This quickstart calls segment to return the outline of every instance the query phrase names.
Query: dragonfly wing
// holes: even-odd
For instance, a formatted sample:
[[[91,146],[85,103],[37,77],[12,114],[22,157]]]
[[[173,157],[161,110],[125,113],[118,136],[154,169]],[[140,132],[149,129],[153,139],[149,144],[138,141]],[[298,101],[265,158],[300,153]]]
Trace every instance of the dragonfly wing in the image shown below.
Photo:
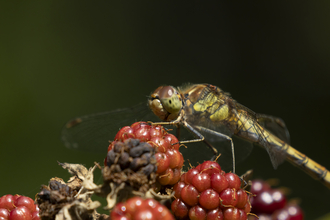
[[[232,170],[233,163],[232,156],[232,150],[230,141],[228,141],[221,136],[216,135],[216,133],[210,133],[201,131],[201,132],[206,139],[207,140],[212,144],[212,146],[216,148],[221,155],[218,161],[222,168],[227,171]],[[236,136],[231,136],[233,143],[234,147],[234,151],[235,161],[236,165],[243,161],[249,156],[252,151],[253,147],[253,144],[246,141]],[[220,127],[216,128],[212,128],[216,131],[220,133],[224,130],[223,129],[221,125]],[[223,134],[227,135],[229,132],[225,132],[221,134]]]
[[[256,114],[256,116],[258,123],[270,132],[282,140],[289,144],[290,144],[290,135],[288,130],[283,120],[280,118],[268,115],[262,114]]]
[[[255,131],[258,138],[258,142],[256,142],[257,145],[261,145],[268,153],[270,157],[272,164],[275,170],[281,163],[283,163],[286,158],[286,154],[285,152],[280,145],[276,145],[278,137],[273,134],[272,132],[265,128],[256,120],[253,126],[253,130]]]
[[[240,123],[244,129],[240,135],[244,138],[265,148],[269,155],[274,168],[276,169],[278,165],[282,163],[286,159],[285,153],[280,146],[269,143],[277,143],[277,141],[273,142],[275,136],[280,139],[284,141],[289,141],[289,133],[282,119],[272,116],[262,114],[258,114],[254,112],[248,108],[242,105],[237,103],[236,107],[241,110],[239,116]]]
[[[285,152],[281,149],[280,149],[275,146],[271,146],[270,143],[266,143],[262,145],[266,150],[269,156],[271,161],[274,168],[274,169],[278,169],[276,168],[285,161],[286,157],[286,156]]]
[[[85,151],[105,153],[109,144],[109,141],[113,140],[116,134],[122,127],[130,125],[135,122],[144,120],[149,121],[155,120],[156,116],[150,111],[146,103],[141,103],[131,108],[120,109],[112,111],[88,115],[80,117],[75,118],[71,120],[63,127],[62,131],[61,138],[67,148],[76,149]]]
[[[191,116],[188,122],[190,125],[204,136],[205,140],[209,142],[213,147],[217,149],[218,153],[222,155],[220,157],[218,160],[219,163],[224,170],[231,170],[233,165],[231,143],[226,139],[222,136],[225,135],[232,138],[234,145],[235,155],[236,164],[246,159],[251,152],[253,147],[251,143],[244,141],[234,136],[232,137],[232,132],[228,130],[225,126],[221,124],[217,124],[210,122],[208,123],[204,121],[204,123],[199,123],[203,120],[193,120]],[[190,162],[194,165],[197,163],[201,163],[205,160],[210,160],[214,155],[213,151],[203,142],[197,143],[191,143],[187,144],[187,149],[180,149],[181,152],[188,151],[184,153],[186,154],[191,161]],[[180,140],[190,140],[197,138],[187,131],[182,131],[180,136]],[[199,127],[204,127],[211,130],[216,132],[207,132],[204,130],[199,129]],[[217,133],[224,134],[222,135],[217,135]]]
[[[256,113],[242,104],[236,103],[236,108],[244,110],[248,114],[250,118],[256,120],[262,127],[266,129],[279,138],[289,144],[290,144],[290,137],[289,132],[283,120],[280,118],[269,115]]]

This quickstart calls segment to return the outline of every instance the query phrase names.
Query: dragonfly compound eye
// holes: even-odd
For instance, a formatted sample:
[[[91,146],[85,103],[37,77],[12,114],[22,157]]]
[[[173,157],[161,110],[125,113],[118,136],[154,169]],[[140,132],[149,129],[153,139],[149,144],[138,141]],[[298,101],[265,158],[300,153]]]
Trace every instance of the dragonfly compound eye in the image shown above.
[[[167,115],[167,112],[162,105],[161,101],[157,98],[151,98],[153,99],[149,99],[149,103],[148,103],[150,108],[154,113],[157,116],[162,120],[166,120],[165,119]]]
[[[173,113],[178,113],[180,110],[182,106],[182,104],[179,98],[179,93],[171,86],[166,86],[159,90],[159,98],[162,104],[166,111],[172,114]]]

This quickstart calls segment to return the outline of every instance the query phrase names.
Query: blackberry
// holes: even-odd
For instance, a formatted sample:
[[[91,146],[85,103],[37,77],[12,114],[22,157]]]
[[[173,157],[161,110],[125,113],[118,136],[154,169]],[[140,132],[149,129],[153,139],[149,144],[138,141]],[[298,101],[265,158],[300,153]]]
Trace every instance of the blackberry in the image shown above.
[[[55,215],[66,205],[72,203],[75,199],[74,197],[77,193],[77,191],[67,186],[63,180],[58,178],[55,178],[51,179],[48,186],[42,186],[41,190],[37,195],[37,199],[36,201],[39,206],[40,210],[40,216],[43,220],[54,219],[55,219]]]
[[[121,143],[128,139],[133,138],[149,144],[155,149],[155,156],[157,163],[157,168],[156,173],[158,174],[157,181],[159,184],[164,186],[169,185],[173,185],[179,181],[184,160],[182,155],[179,151],[179,141],[174,135],[170,134],[160,125],[152,126],[145,122],[137,122],[129,126],[125,126],[116,134],[115,139],[108,147],[108,154],[105,160],[105,166],[110,166],[113,164],[116,157],[116,152],[119,151],[123,144],[116,145],[117,143]],[[150,149],[140,145],[138,148],[134,149],[130,156],[127,152],[122,154],[118,160],[122,169],[128,167],[128,156],[134,157],[136,153],[140,155],[143,150]],[[130,163],[132,169],[139,169],[140,166],[144,166],[150,154],[145,154],[143,159],[138,158],[133,162]],[[150,164],[148,167],[144,168],[146,173],[151,173],[153,168]]]
[[[34,204],[34,201],[30,198],[25,196],[15,195],[15,196],[8,194],[9,195],[5,195],[0,198],[0,220],[40,220],[39,213],[39,209],[38,205]]]
[[[250,198],[253,213],[256,213],[257,216],[259,216],[259,219],[272,219],[295,220],[303,220],[303,213],[301,209],[297,204],[293,204],[287,203],[287,199],[285,195],[281,190],[277,189],[272,189],[270,185],[266,182],[261,180],[253,180],[251,187],[251,192],[254,196]],[[250,215],[249,220],[253,220],[258,218]]]
[[[175,216],[179,219],[187,219],[187,218],[196,220],[209,219],[228,219],[246,220],[251,208],[246,191],[240,188],[241,184],[240,178],[235,174],[222,172],[220,165],[213,161],[206,161],[194,168],[190,169],[187,173],[183,174],[179,182],[175,185],[173,189],[176,200],[172,204],[171,208]]]

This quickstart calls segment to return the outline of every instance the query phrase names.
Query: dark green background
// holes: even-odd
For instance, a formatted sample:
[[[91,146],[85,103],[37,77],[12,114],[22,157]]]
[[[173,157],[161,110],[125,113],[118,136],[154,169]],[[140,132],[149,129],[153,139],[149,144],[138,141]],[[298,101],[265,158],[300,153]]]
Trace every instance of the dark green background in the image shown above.
[[[330,168],[329,149],[330,54],[330,3],[326,1],[316,3],[296,1],[271,3],[221,2],[201,1],[160,3],[140,1],[110,3],[105,1],[93,2],[73,1],[7,1],[0,4],[0,133],[0,165],[1,169],[0,194],[22,194],[33,197],[38,191],[41,184],[46,184],[51,177],[58,176],[67,180],[69,176],[55,161],[78,163],[90,166],[96,161],[101,161],[105,156],[66,149],[60,140],[60,132],[63,125],[72,117],[130,106],[145,100],[147,95],[161,84],[178,86],[185,82],[214,84],[231,93],[236,100],[257,112],[283,117],[290,131],[292,145],[324,166]],[[307,219],[314,219],[329,211],[329,189],[286,162],[276,170],[272,168],[268,155],[264,150],[255,148],[248,160],[237,167],[239,175],[248,169],[254,168],[256,177],[279,178],[282,185],[292,189],[291,197],[300,197]]]

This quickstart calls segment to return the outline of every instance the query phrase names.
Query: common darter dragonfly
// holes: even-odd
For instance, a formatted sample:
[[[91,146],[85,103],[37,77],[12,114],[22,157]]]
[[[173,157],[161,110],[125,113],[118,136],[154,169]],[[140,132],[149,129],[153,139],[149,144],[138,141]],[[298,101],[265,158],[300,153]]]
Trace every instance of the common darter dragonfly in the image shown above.
[[[235,172],[235,163],[236,155],[243,155],[247,156],[248,154],[236,149],[232,140],[232,136],[236,137],[263,147],[268,153],[274,168],[281,164],[285,159],[301,169],[330,188],[330,173],[327,169],[306,156],[289,145],[289,133],[283,121],[279,118],[267,115],[256,113],[232,99],[230,95],[214,85],[206,84],[188,84],[177,89],[171,86],[162,86],[157,88],[150,96],[148,102],[149,107],[155,115],[163,121],[152,124],[173,125],[179,128],[183,126],[196,137],[189,140],[180,141],[181,144],[200,142],[204,142],[211,150],[215,154],[222,153],[218,141],[225,140],[230,143],[231,155],[226,155],[225,159],[230,160],[233,165],[233,172]],[[118,129],[131,123],[132,118],[139,120],[144,118],[140,115],[147,116],[143,120],[150,121],[157,121],[143,111],[147,105],[140,105],[132,108],[85,116],[73,119],[67,123],[62,132],[62,138],[67,147],[92,150],[97,146],[103,146],[104,150],[106,149],[106,142],[112,138],[115,134],[114,128]]]

